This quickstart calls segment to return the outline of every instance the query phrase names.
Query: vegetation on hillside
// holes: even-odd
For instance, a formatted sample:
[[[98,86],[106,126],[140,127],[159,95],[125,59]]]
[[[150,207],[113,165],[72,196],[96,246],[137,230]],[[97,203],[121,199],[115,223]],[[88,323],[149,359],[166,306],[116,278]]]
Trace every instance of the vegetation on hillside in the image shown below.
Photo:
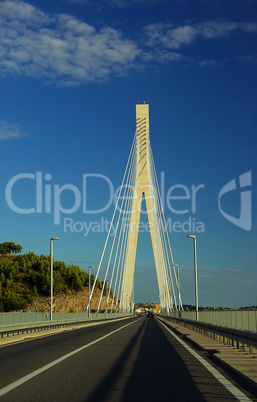
[[[22,255],[15,255],[9,253],[19,253],[22,249],[21,245],[16,245],[13,242],[5,243],[0,244],[0,312],[16,311],[24,309],[27,305],[33,301],[34,297],[40,295],[45,296],[49,296],[50,292],[50,255],[37,255],[32,252]],[[54,294],[63,293],[67,294],[71,290],[77,291],[81,290],[88,285],[89,278],[88,273],[84,271],[77,265],[67,265],[63,262],[55,261],[53,267],[54,289]],[[102,282],[98,279],[95,286],[102,289]],[[91,284],[94,280],[94,275],[91,275]]]

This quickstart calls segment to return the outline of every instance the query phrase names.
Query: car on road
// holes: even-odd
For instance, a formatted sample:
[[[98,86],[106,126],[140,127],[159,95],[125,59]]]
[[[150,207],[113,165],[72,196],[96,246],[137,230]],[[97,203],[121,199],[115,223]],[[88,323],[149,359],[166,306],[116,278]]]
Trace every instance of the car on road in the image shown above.
[[[147,317],[153,317],[153,312],[152,311],[148,311],[147,313]]]

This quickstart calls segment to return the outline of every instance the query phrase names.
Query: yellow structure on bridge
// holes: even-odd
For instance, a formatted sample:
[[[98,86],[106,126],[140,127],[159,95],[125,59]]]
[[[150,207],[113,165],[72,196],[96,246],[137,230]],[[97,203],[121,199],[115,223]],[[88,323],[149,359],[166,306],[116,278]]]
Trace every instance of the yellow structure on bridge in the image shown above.
[[[149,104],[136,104],[136,130],[133,142],[111,222],[91,293],[90,299],[94,290],[95,284],[99,276],[102,265],[104,265],[105,273],[102,290],[97,311],[101,310],[101,303],[104,293],[104,289],[108,288],[108,295],[106,299],[106,309],[107,311],[111,288],[113,292],[111,311],[129,312],[133,310],[134,288],[134,277],[140,218],[142,210],[142,200],[145,199],[146,209],[156,271],[161,311],[168,312],[179,309],[182,305],[179,291],[178,280],[173,259],[165,217],[156,174],[149,136]],[[104,257],[108,253],[108,260],[106,264],[102,264]],[[178,305],[174,285],[177,287]],[[109,235],[112,231],[113,236]]]
[[[165,260],[158,215],[158,207],[157,202],[158,198],[157,189],[154,184],[154,172],[152,164],[152,156],[149,135],[149,104],[136,104],[136,128],[135,161],[135,171],[134,190],[130,220],[126,254],[122,287],[122,297],[121,304],[123,309],[127,311],[130,303],[130,299],[133,289],[134,274],[140,219],[143,194],[145,200],[152,246],[154,259],[161,302],[161,305],[168,309],[172,309],[172,298],[170,292],[170,287],[168,281],[168,271],[165,265]]]

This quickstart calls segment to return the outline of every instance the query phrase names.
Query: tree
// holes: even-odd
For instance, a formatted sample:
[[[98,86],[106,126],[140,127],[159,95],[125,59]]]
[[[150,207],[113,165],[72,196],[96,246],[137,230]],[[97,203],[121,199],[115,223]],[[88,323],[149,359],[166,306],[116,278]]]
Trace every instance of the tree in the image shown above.
[[[2,272],[0,276],[0,282],[3,286],[5,283],[5,276],[3,272]]]
[[[11,252],[20,252],[21,247],[12,242],[0,243],[0,311],[16,311],[25,308],[33,299],[36,295],[49,296],[50,292],[50,257],[43,255],[39,256],[31,252],[7,258],[6,255]],[[83,290],[84,286],[88,284],[88,274],[78,266],[71,265],[67,267],[64,262],[54,261],[54,294],[62,293],[69,294],[69,289],[76,292]],[[95,286],[102,289],[102,283],[98,277]],[[91,286],[96,278],[95,277],[92,273],[91,278]]]
[[[76,275],[73,280],[72,283],[72,288],[78,291],[81,290],[83,290],[83,285],[81,281],[81,280],[78,275]]]
[[[22,250],[22,248],[20,244],[16,244],[13,242],[3,242],[5,243],[0,243],[0,254],[3,255],[11,253],[16,254],[21,252]]]

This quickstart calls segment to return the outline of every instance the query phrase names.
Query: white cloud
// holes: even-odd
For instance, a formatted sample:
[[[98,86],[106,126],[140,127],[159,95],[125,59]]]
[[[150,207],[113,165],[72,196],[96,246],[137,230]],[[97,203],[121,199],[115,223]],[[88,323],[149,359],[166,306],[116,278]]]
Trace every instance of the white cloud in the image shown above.
[[[147,25],[143,29],[143,42],[147,49],[149,50],[144,52],[144,58],[148,54],[148,59],[161,62],[188,61],[194,62],[195,57],[189,56],[182,52],[188,46],[201,39],[209,40],[213,40],[230,36],[230,35],[238,33],[257,33],[257,23],[242,23],[220,22],[210,21],[212,22],[201,23],[189,25],[175,26],[171,24],[156,23]],[[220,61],[215,60],[213,54],[213,58],[209,60],[201,60],[196,63],[201,67],[212,66],[216,66],[220,64]]]
[[[69,15],[61,14],[50,17],[32,6],[19,0],[13,1],[3,1],[0,11],[0,71],[0,75],[15,74],[38,77],[61,82],[65,85],[104,79],[113,74],[121,74],[134,67],[141,52],[134,42],[123,38],[120,32],[110,27],[104,27],[98,31],[92,26]]]
[[[20,124],[16,123],[11,123],[3,120],[1,121],[0,122],[0,140],[10,139],[24,137],[28,135],[22,131],[21,130]]]
[[[161,23],[151,24],[145,27],[143,31],[145,39],[146,46],[151,47],[161,46],[168,49],[179,49],[196,41],[197,38],[213,39],[225,37],[237,32],[243,32],[248,33],[250,32],[257,33],[257,23],[241,23],[219,22],[211,21],[211,22],[175,27],[170,24],[163,24]]]
[[[219,63],[213,60],[207,59],[209,60],[203,60],[199,62],[199,66],[202,67],[210,66],[211,68],[211,66],[215,67],[215,66],[219,65]]]
[[[188,45],[193,42],[197,35],[197,29],[189,25],[182,26],[174,28],[172,25],[168,24],[156,23],[158,24],[151,24],[145,27],[143,31],[145,38],[145,42],[146,46],[151,47],[163,47],[169,49],[179,49],[184,45]]]
[[[51,18],[41,11],[28,3],[23,2],[18,0],[6,0],[1,2],[0,15],[4,18],[11,19],[16,22],[20,21],[24,21],[28,24],[32,25],[36,23],[37,24],[51,23]]]
[[[199,40],[214,40],[238,33],[257,33],[257,23],[210,22],[177,26],[162,23],[150,24],[142,29],[143,34],[140,46],[135,41],[125,38],[120,31],[107,26],[99,30],[85,22],[67,14],[48,15],[30,4],[20,0],[6,0],[1,2],[0,13],[0,76],[17,75],[43,79],[47,83],[55,82],[68,86],[94,81],[101,81],[113,76],[122,75],[135,68],[139,69],[151,63],[166,63],[188,61],[193,61],[195,56],[185,54],[184,49]],[[201,60],[197,63],[202,67],[219,64],[211,54],[210,60]],[[117,5],[121,6],[128,1],[114,0]],[[76,2],[86,4],[88,0],[68,0],[72,2]],[[134,4],[146,0],[133,0]]]

